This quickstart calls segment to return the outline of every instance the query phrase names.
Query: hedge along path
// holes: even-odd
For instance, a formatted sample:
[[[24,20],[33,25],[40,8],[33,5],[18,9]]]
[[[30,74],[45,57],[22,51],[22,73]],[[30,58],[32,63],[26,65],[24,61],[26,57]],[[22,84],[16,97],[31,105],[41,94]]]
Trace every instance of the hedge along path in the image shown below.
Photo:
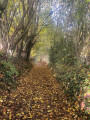
[[[2,119],[21,120],[42,120],[77,120],[77,118],[78,117],[75,113],[75,112],[74,108],[70,106],[70,104],[67,100],[55,78],[53,76],[48,66],[43,63],[37,63],[31,70],[29,73],[25,72],[24,76],[21,77],[20,83],[22,83],[16,88],[18,89],[14,90],[9,94],[7,92],[7,94],[3,96],[2,101],[0,101],[1,110],[0,115],[1,113],[0,118],[2,120]],[[82,120],[82,118],[79,118],[78,120]]]

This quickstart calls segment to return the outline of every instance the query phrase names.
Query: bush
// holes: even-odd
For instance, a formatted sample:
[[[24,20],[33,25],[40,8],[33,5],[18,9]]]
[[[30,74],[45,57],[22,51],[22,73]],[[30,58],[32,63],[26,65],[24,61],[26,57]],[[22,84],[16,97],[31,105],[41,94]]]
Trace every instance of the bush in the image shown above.
[[[65,93],[69,95],[68,96],[72,99],[73,98],[74,99],[78,96],[79,96],[81,90],[84,86],[85,78],[85,74],[84,73],[80,73],[80,71],[70,70],[72,71],[68,71],[63,75],[61,77],[62,82],[63,80],[63,88]]]
[[[15,78],[18,74],[18,73],[14,65],[10,62],[8,62],[4,60],[3,61],[2,59],[1,64],[3,68],[3,73],[4,71],[3,75],[4,74],[3,80],[6,81],[10,81],[8,82],[12,81],[10,82],[15,82]]]
[[[73,42],[72,40],[68,41],[68,45],[67,46],[65,38],[62,37],[60,41],[54,41],[54,43],[50,50],[50,62],[54,64],[60,64],[61,63],[70,65],[74,65],[76,61],[76,57],[74,56],[76,56],[74,43]]]
[[[74,66],[72,68],[68,66],[63,66],[65,65],[61,66],[61,68],[58,68],[56,72],[57,72],[56,77],[57,75],[57,80],[59,81],[62,88],[65,94],[67,95],[68,99],[69,100],[74,101],[72,102],[79,101],[77,102],[81,101],[82,98],[84,101],[84,97],[87,92],[88,94],[89,86],[89,79],[88,74],[89,74],[88,72],[89,70],[83,66],[84,67],[80,67],[78,68]],[[85,105],[88,103],[85,99]]]

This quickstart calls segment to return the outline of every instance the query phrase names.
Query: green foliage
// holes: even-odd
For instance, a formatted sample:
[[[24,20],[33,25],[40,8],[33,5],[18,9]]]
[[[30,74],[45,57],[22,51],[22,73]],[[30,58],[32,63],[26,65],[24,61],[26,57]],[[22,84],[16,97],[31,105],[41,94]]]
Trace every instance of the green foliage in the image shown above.
[[[37,42],[32,49],[31,54],[31,56],[37,56],[41,57],[43,55],[48,55],[49,54],[49,50],[51,46],[52,43],[51,42],[52,36],[53,34],[51,26],[50,28],[47,27],[45,28],[39,33],[39,37]]]
[[[5,75],[4,79],[5,81],[9,81],[14,82],[15,77],[19,74],[18,73],[14,65],[10,62],[8,62],[4,60],[2,60],[1,63],[4,70],[4,77]]]
[[[84,96],[84,93],[88,92],[89,81],[88,78],[87,73],[88,69],[83,67],[78,68],[76,67],[72,68],[74,67],[70,67],[62,65],[60,69],[59,67],[58,70],[56,72],[58,71],[57,76],[57,78],[59,81],[63,90],[64,90],[64,93],[70,98],[68,99],[72,99],[74,100],[78,99],[78,96]]]
[[[72,40],[68,41],[68,43],[67,43],[65,38],[62,36],[58,41],[54,41],[54,43],[52,47],[51,46],[50,55],[50,61],[55,64],[59,64],[58,65],[61,63],[63,63],[71,65],[75,64],[76,60],[75,53],[75,47]]]
[[[64,88],[65,93],[67,93],[70,97],[71,98],[79,95],[80,93],[80,89],[82,86],[84,82],[85,78],[84,74],[78,73],[80,72],[72,71],[68,71],[62,76],[61,77],[62,81],[64,81],[63,90]]]
[[[87,3],[90,2],[90,0],[86,0]]]

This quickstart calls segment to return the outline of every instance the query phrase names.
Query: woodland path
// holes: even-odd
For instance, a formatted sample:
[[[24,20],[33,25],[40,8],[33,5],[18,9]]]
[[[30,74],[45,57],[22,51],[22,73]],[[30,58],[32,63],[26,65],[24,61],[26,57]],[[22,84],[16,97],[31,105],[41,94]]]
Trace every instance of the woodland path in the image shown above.
[[[65,96],[64,96],[63,92],[60,87],[56,80],[53,76],[49,68],[46,64],[42,63],[37,63],[31,70],[28,74],[26,70],[25,74],[21,77],[21,83],[17,88],[16,90],[12,90],[12,91],[9,95],[7,92],[5,97],[5,95],[3,96],[1,101],[0,102],[1,109],[0,114],[0,120],[76,120],[77,115],[75,115],[75,113],[74,108],[71,107],[69,102],[67,101]],[[80,120],[79,118],[78,120]]]

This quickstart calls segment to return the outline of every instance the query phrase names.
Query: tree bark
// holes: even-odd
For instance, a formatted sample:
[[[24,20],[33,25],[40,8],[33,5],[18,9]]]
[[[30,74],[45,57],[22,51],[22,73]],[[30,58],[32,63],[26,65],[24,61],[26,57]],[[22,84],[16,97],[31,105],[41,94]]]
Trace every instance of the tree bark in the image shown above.
[[[18,57],[21,57],[21,54],[23,50],[23,41],[22,39],[20,46],[19,52],[18,53]]]
[[[31,56],[31,51],[33,47],[36,42],[35,40],[33,43],[34,38],[32,38],[28,43],[26,47],[26,61],[29,62],[30,54]]]
[[[2,15],[7,6],[8,0],[4,0],[3,3],[0,3],[0,12],[1,10],[0,15],[0,38],[1,36],[1,23],[2,19],[1,21]]]
[[[31,50],[33,46],[32,42],[31,44],[30,42],[27,46],[26,51],[26,61],[29,62],[29,59],[31,54]]]

